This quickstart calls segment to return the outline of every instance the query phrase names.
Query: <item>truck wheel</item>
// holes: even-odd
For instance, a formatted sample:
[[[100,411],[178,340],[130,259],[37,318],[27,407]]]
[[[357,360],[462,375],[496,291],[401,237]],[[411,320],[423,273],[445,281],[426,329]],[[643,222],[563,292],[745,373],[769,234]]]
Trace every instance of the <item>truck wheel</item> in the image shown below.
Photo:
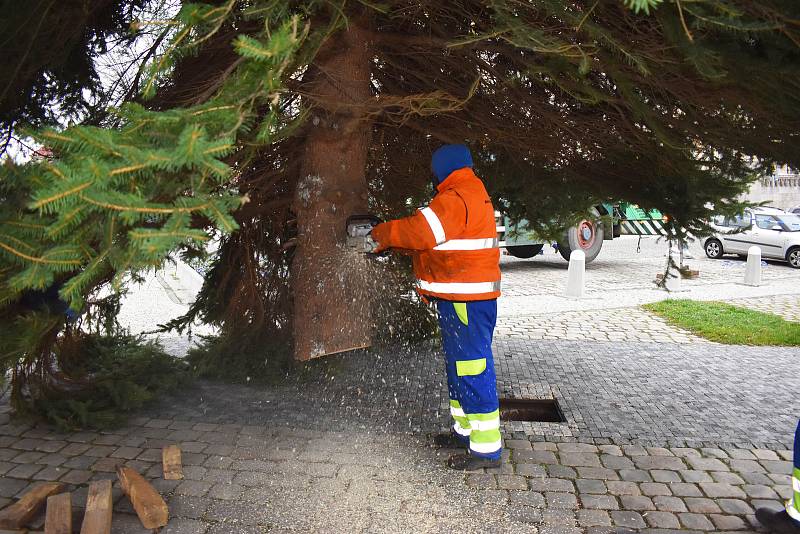
[[[585,254],[585,261],[588,263],[595,259],[599,253],[602,247],[604,236],[604,229],[602,223],[598,220],[593,221],[587,219],[580,222],[577,226],[569,228],[564,235],[562,239],[558,241],[558,245],[559,251],[563,258],[568,261],[572,250],[583,250]]]
[[[543,244],[537,244],[535,245],[523,245],[507,246],[506,249],[509,254],[517,258],[526,259],[532,258],[540,253],[543,248]]]

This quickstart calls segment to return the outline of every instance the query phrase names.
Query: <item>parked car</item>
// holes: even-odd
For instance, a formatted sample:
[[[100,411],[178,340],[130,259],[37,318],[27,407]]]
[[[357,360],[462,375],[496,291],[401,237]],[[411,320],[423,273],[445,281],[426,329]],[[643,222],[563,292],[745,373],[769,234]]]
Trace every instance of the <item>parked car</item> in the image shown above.
[[[725,254],[746,255],[749,247],[756,245],[760,247],[763,258],[776,260],[787,261],[792,268],[800,268],[800,215],[773,208],[761,207],[746,210],[743,214],[733,217],[718,216],[713,218],[712,227],[718,231],[704,241],[704,249],[707,256],[713,259],[721,258]]]
[[[789,212],[793,213],[794,214],[800,214],[800,206],[796,206],[796,207],[790,209]]]

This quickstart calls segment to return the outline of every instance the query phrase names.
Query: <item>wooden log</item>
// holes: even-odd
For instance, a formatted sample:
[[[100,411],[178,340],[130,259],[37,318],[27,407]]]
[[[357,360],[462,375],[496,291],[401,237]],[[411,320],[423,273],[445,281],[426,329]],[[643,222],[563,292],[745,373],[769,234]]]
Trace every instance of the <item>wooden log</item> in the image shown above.
[[[72,528],[71,499],[71,494],[67,492],[48,497],[47,502],[45,525],[45,534],[72,534]]]
[[[18,529],[26,524],[34,517],[41,507],[46,501],[48,497],[63,491],[65,485],[55,482],[46,482],[36,486],[26,493],[15,503],[0,511],[0,528],[11,529]]]
[[[166,525],[169,518],[168,508],[164,500],[151,484],[132,468],[120,466],[116,470],[123,490],[130,500],[143,526],[148,529],[156,529]]]
[[[111,480],[101,480],[90,483],[85,512],[80,534],[111,534],[112,509],[113,504],[112,491],[112,484]]]
[[[163,475],[165,480],[176,480],[183,479],[181,457],[181,449],[175,445],[171,445],[162,449],[162,453]]]

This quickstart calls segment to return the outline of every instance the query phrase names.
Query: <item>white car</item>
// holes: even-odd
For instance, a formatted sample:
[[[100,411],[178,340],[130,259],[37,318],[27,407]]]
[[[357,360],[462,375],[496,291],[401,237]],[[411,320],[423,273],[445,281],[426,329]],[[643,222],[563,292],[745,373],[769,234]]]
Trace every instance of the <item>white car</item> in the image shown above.
[[[746,210],[744,214],[733,217],[719,216],[714,217],[711,226],[718,231],[704,241],[704,249],[707,256],[713,259],[721,258],[725,254],[736,254],[744,257],[752,245],[760,246],[763,259],[787,261],[792,268],[800,268],[800,215],[785,212],[776,208],[759,207]]]

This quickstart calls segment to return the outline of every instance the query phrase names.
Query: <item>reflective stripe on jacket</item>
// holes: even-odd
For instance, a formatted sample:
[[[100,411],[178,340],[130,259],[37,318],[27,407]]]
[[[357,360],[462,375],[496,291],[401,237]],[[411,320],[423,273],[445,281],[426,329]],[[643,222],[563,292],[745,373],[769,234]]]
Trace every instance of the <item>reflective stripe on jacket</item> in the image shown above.
[[[468,166],[450,174],[437,188],[438,192],[428,207],[422,209],[412,216],[380,224],[373,229],[372,236],[382,248],[406,249],[413,253],[413,264],[420,294],[452,301],[468,301],[494,299],[500,295],[500,285],[499,252],[493,206],[482,182]]]

